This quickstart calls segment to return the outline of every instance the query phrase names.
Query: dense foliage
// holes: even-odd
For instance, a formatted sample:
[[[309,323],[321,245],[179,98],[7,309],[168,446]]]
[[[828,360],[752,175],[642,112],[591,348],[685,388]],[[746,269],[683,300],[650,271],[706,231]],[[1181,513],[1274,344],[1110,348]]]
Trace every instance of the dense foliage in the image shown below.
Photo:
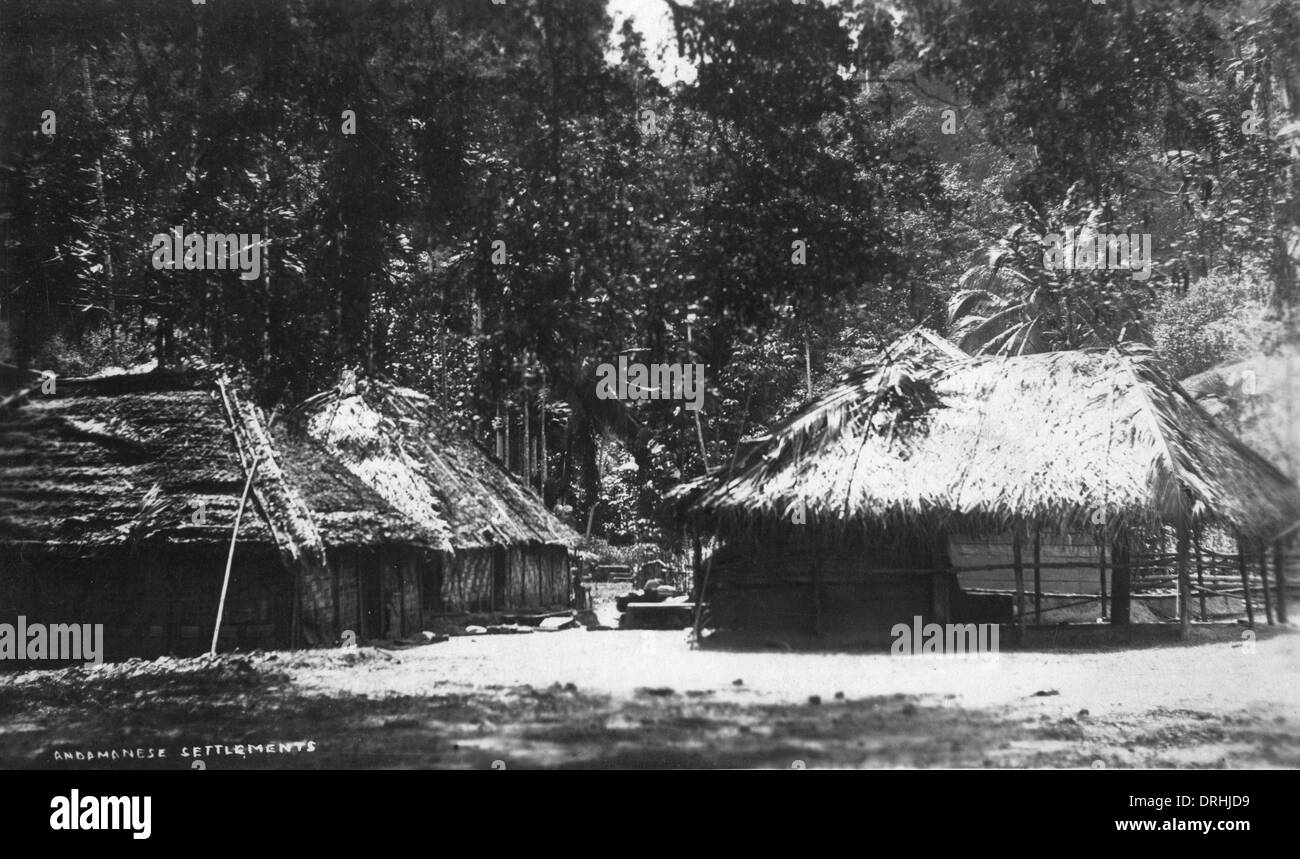
[[[0,361],[68,374],[139,364],[224,364],[247,371],[267,404],[328,388],[345,368],[386,377],[437,396],[450,417],[503,458],[578,526],[620,541],[671,536],[661,498],[667,487],[729,461],[737,439],[768,427],[799,401],[918,323],[944,329],[974,350],[1017,352],[1154,339],[1186,373],[1250,346],[1243,333],[1268,314],[1273,339],[1285,337],[1295,289],[1300,78],[1300,3],[1240,0],[1085,3],[1056,0],[806,0],[700,0],[671,6],[675,40],[695,75],[665,83],[636,27],[615,28],[604,0],[128,0],[3,0],[3,280],[0,309]],[[596,368],[623,355],[642,362],[705,362],[708,397],[698,413],[676,400],[615,401],[597,397]],[[1145,281],[1126,271],[1048,271],[1041,262],[1045,235],[1078,229],[1152,235],[1154,267]],[[176,229],[261,236],[262,271],[160,270],[152,266],[151,237]]]

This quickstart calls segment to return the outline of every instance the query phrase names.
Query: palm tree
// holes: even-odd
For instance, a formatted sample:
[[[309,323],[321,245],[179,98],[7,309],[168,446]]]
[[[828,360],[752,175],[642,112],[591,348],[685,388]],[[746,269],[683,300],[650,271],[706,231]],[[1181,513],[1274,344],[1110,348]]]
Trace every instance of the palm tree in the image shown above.
[[[983,254],[979,261],[964,272],[958,282],[958,290],[948,302],[947,332],[950,339],[969,354],[1015,355],[1109,345],[1136,338],[1139,332],[1136,310],[1144,289],[1136,286],[1126,271],[1052,269],[1043,264],[1048,237],[1077,231],[1079,241],[1090,241],[1103,232],[1103,205],[1085,205],[1079,215],[1071,217],[1077,186],[1069,191],[1065,202],[1042,216],[1031,212]]]

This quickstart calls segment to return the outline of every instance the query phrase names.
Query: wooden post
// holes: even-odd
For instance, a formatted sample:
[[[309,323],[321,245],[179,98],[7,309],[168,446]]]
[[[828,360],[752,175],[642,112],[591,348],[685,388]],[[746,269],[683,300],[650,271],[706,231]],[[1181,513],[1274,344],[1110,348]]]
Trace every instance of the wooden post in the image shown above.
[[[1277,602],[1276,614],[1279,624],[1287,624],[1288,620],[1286,601],[1287,597],[1284,573],[1284,552],[1281,540],[1274,542],[1274,561]]]
[[[1033,565],[1035,594],[1034,599],[1035,624],[1041,623],[1042,597],[1040,555],[1040,527],[1036,523],[1033,546]]]
[[[1106,554],[1104,528],[1099,531],[1098,541],[1099,559],[1099,595],[1100,609],[1102,621],[1109,620],[1108,601],[1106,575]]]
[[[1237,540],[1239,571],[1243,589],[1243,597],[1249,626],[1253,629],[1254,621],[1247,562],[1247,544],[1238,533]]]
[[[1117,625],[1129,625],[1131,621],[1131,580],[1130,549],[1125,535],[1117,533],[1112,540],[1112,598],[1111,623]]]
[[[1013,566],[1015,578],[1016,594],[1016,620],[1018,633],[1023,634],[1025,607],[1024,603],[1025,593],[1021,545],[1022,523],[1017,520],[1013,526]]]
[[[243,515],[260,461],[254,457],[250,466],[234,523],[222,585],[209,655],[215,656],[222,622],[237,540]],[[294,613],[294,628],[291,628],[291,646],[296,645],[297,597],[295,588]]]
[[[1180,636],[1185,640],[1190,638],[1190,579],[1188,565],[1189,541],[1189,532],[1186,526],[1180,524],[1177,528],[1177,542],[1176,565],[1178,582],[1179,604]]]
[[[1257,545],[1260,568],[1260,573],[1263,595],[1265,616],[1267,625],[1274,625],[1269,583],[1266,545],[1261,540]]]
[[[1202,547],[1200,537],[1200,528],[1198,524],[1194,529],[1193,534],[1194,546],[1196,554],[1195,564],[1196,562],[1197,585],[1199,597],[1200,618],[1203,623],[1207,620],[1206,598],[1204,591]]]

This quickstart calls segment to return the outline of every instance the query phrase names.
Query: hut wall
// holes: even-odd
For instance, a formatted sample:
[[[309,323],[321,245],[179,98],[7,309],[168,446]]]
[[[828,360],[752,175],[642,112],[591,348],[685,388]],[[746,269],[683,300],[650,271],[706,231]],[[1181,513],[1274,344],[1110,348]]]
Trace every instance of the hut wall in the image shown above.
[[[1099,548],[1092,534],[1045,532],[1040,533],[1040,560],[1044,565],[1064,563],[1072,566],[1060,568],[1045,567],[1039,571],[1044,592],[1095,594],[1100,592]],[[981,537],[955,534],[949,537],[947,549],[962,588],[1015,590],[1012,536]],[[1024,566],[1027,592],[1033,593],[1033,552],[1031,535],[1022,546],[1022,562]],[[1005,569],[991,570],[963,570],[968,567],[982,567],[992,565],[1005,565]],[[1107,593],[1112,592],[1109,566],[1107,572]]]
[[[423,630],[423,621],[421,599],[421,560],[417,551],[403,551],[401,566],[401,586],[402,626],[404,635],[413,635]]]
[[[352,631],[359,639],[404,637],[417,633],[423,626],[420,586],[422,551],[416,547],[397,545],[377,549],[348,547],[327,550],[331,580],[338,583],[331,590],[329,616],[337,616],[339,635]]]
[[[440,613],[502,611],[526,608],[563,606],[569,603],[568,552],[564,547],[529,545],[505,547],[478,547],[458,550],[442,559],[440,576],[424,567],[424,609],[426,616]],[[436,599],[429,591],[431,583],[438,587]]]
[[[301,604],[300,623],[307,632],[305,641],[312,644],[330,645],[340,634],[335,625],[335,604],[334,575],[330,564],[302,564],[300,569],[295,569],[292,575],[300,577]]]
[[[507,552],[509,573],[508,578],[510,582],[508,608],[519,608],[538,605],[537,594],[537,572],[531,559],[525,549],[514,545]]]
[[[381,590],[383,602],[383,621],[381,625],[381,635],[386,638],[396,638],[402,636],[402,582],[400,562],[388,551],[380,550],[379,574],[381,579]]]
[[[361,590],[358,575],[357,554],[355,550],[335,550],[328,553],[335,580],[337,584],[336,595],[337,615],[340,634],[346,631],[358,632],[361,626]]]
[[[441,605],[444,612],[452,612],[463,611],[463,601],[459,587],[463,573],[463,569],[465,560],[462,554],[458,553],[444,556],[443,569],[439,582],[440,592],[438,601]]]
[[[888,642],[894,623],[911,623],[917,615],[925,622],[946,622],[952,578],[941,570],[947,564],[922,538],[911,536],[885,538],[850,534],[831,538],[796,533],[764,536],[752,535],[721,550],[713,561],[709,599],[712,626],[745,630],[828,636],[871,642]]]
[[[470,562],[467,566],[466,599],[466,609],[472,611],[491,611],[494,605],[494,569],[493,550],[488,548],[474,550],[470,556]]]
[[[418,556],[415,567],[419,577],[418,584],[420,608],[421,629],[431,629],[438,617],[449,610],[444,601],[443,579],[447,556],[442,552],[425,551]]]
[[[896,623],[911,624],[918,615],[924,623],[948,620],[935,613],[936,579],[928,575],[879,573],[857,583],[815,585],[801,582],[719,582],[711,602],[713,623],[719,627],[768,632],[784,631],[883,642],[891,640],[890,631]]]
[[[545,604],[553,606],[569,606],[571,595],[571,582],[569,576],[569,559],[567,550],[563,547],[545,546],[540,548],[540,556],[543,569]]]
[[[532,544],[525,546],[512,547],[508,552],[509,608],[534,608],[567,606],[569,602],[570,586],[568,575],[568,553],[564,547]]]
[[[493,549],[489,547],[456,550],[449,563],[444,562],[444,573],[442,583],[442,602],[447,612],[462,612],[491,611],[493,600]]]
[[[112,549],[90,558],[73,558],[53,553],[0,549],[0,622],[15,623],[20,614],[30,623],[104,624],[104,659],[119,659],[133,656],[192,655],[205,652],[210,646],[225,565],[225,551],[215,547],[142,547],[133,555]],[[290,605],[289,578],[272,547],[240,546],[237,550],[218,644],[220,649],[285,647],[289,644]]]

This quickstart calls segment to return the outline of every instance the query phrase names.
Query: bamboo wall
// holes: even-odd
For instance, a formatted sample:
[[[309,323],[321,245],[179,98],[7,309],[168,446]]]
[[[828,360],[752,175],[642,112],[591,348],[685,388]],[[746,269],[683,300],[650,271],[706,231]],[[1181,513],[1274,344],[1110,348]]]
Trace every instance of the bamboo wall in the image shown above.
[[[1082,532],[1066,534],[1044,531],[1039,534],[1039,578],[1042,594],[1041,613],[1035,610],[1033,535],[1029,530],[1021,546],[1027,621],[1050,623],[1108,618],[1114,597],[1114,547],[1107,544],[1104,556],[1094,534]],[[1235,540],[1222,533],[1208,533],[1191,540],[1187,562],[1191,591],[1191,617],[1200,620],[1231,620],[1247,615],[1242,576],[1243,558],[1238,554]],[[1135,538],[1127,566],[1131,572],[1132,622],[1156,622],[1175,619],[1179,616],[1177,560],[1172,533]],[[995,591],[1006,594],[1015,592],[1013,539],[1009,535],[992,537],[950,536],[949,552],[961,586],[968,591]],[[1254,614],[1266,618],[1265,572],[1269,589],[1276,589],[1276,571],[1271,547],[1267,551],[1267,566],[1261,564],[1261,545],[1247,545],[1244,563]],[[1294,552],[1282,553],[1288,580],[1300,580],[1289,559]]]

